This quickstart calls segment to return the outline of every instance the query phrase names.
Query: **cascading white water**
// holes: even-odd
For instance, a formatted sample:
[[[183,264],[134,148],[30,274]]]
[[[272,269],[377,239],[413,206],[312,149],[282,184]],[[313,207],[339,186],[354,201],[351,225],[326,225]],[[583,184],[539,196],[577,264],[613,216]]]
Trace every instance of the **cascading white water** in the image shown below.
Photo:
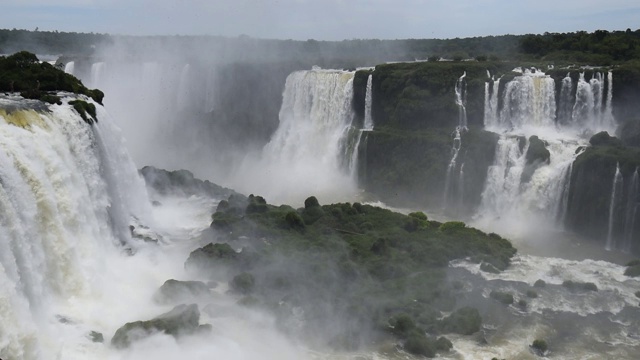
[[[574,99],[572,95],[572,80],[569,73],[567,75],[564,79],[563,77],[560,93],[558,115],[558,124],[565,126],[571,124],[572,120],[572,114],[574,103]]]
[[[496,80],[492,80],[492,83],[488,82],[485,83],[485,92],[484,115],[484,123],[485,127],[490,128],[496,127],[499,123],[498,102],[498,91],[501,79],[500,78]]]
[[[639,185],[639,179],[638,168],[636,168],[629,184],[629,189],[627,195],[627,199],[625,220],[623,237],[624,241],[622,249],[627,252],[632,251],[633,242],[633,238],[635,227],[635,221],[637,214]]]
[[[75,62],[73,61],[71,61],[67,63],[66,62],[64,70],[65,72],[65,73],[69,74],[74,75],[75,66]]]
[[[456,99],[455,97],[456,104],[459,109],[459,117],[458,126],[462,129],[467,129],[467,122],[466,99],[466,83],[465,79],[466,75],[466,70],[461,77],[457,81],[455,87],[455,91]]]
[[[90,79],[90,87],[98,87],[98,83],[99,84],[103,81],[106,64],[105,62],[100,62],[92,64],[91,68]]]
[[[372,84],[373,76],[369,74],[366,87],[365,102],[364,121],[363,130],[369,131],[374,129],[374,124],[372,116]]]
[[[611,129],[615,128],[615,120],[613,114],[612,106],[613,92],[613,73],[610,71],[608,71],[607,80],[608,84],[607,89],[608,89],[604,112],[603,117],[604,115],[604,123],[605,127],[607,127]]]
[[[451,198],[453,194],[451,194],[454,190],[454,183],[456,179],[459,180],[457,194],[459,195],[456,204],[460,204],[462,201],[461,199],[463,183],[464,178],[463,177],[462,167],[460,167],[458,176],[454,178],[453,173],[457,166],[457,161],[460,149],[462,145],[462,133],[467,130],[466,96],[466,81],[465,83],[466,72],[464,72],[462,76],[456,81],[455,90],[455,102],[458,107],[458,124],[455,129],[453,135],[452,157],[446,172],[444,196],[443,199],[443,206],[446,210],[451,207]]]
[[[602,109],[604,89],[604,79],[603,74],[598,72],[594,74],[593,78],[589,82],[594,98],[594,107],[593,109],[594,113],[594,117],[602,117]]]
[[[259,159],[247,159],[234,180],[244,190],[262,194],[270,201],[299,202],[308,196],[315,195],[319,198],[343,199],[356,193],[356,185],[352,175],[357,162],[352,160],[357,138],[361,133],[351,126],[355,117],[352,107],[354,72],[315,69],[308,71],[297,71],[287,77],[283,97],[283,101],[279,116],[280,124],[270,141],[265,147]]]
[[[548,127],[554,125],[556,116],[555,87],[553,79],[537,69],[533,71],[526,69],[521,76],[516,77],[506,85],[503,97],[504,100],[497,124],[491,124],[496,125],[503,129],[516,128],[522,128],[528,126],[539,126]]]
[[[613,179],[612,190],[610,201],[609,212],[608,229],[608,233],[606,242],[605,249],[609,251],[615,248],[614,229],[615,210],[618,202],[623,185],[623,179],[622,175],[620,171],[619,164],[617,164],[615,174]]]
[[[131,240],[121,237],[128,232],[128,224],[120,224],[122,219],[130,220],[131,214],[150,222],[148,212],[150,208],[144,185],[102,107],[96,104],[99,122],[89,127],[69,105],[53,105],[48,112],[37,102],[14,98],[0,98],[0,239],[0,305],[0,356],[4,359],[46,359],[59,358],[62,345],[59,341],[61,323],[55,320],[59,313],[64,312],[68,303],[96,295],[99,291],[99,279],[106,269],[101,261],[105,253],[114,252],[117,244]]]
[[[477,211],[475,218],[480,226],[492,228],[496,226],[514,235],[519,235],[521,231],[528,231],[528,226],[535,227],[542,224],[552,227],[563,225],[566,214],[573,159],[577,156],[575,149],[587,144],[587,139],[581,138],[575,128],[560,125],[571,116],[571,109],[575,102],[571,97],[571,79],[566,76],[561,87],[560,108],[556,107],[555,85],[553,79],[538,70],[525,69],[521,74],[505,85],[502,101],[502,109],[497,111],[498,85],[496,80],[493,87],[485,86],[485,106],[485,128],[502,134],[497,146],[493,165],[489,169],[481,199],[481,204]],[[526,164],[526,154],[529,144],[528,138],[534,134],[545,142],[547,149],[550,153],[550,162]],[[529,167],[531,177],[523,177],[524,167]],[[560,115],[556,126],[556,109]]]

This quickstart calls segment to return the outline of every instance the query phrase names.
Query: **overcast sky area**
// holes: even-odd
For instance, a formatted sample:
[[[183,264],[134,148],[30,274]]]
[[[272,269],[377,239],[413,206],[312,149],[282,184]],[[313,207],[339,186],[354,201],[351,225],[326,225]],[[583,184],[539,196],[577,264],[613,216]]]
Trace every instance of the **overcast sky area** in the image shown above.
[[[91,32],[130,35],[217,35],[233,37],[243,34],[257,38],[304,40],[308,39],[327,40],[359,39],[446,38],[553,32],[636,29],[640,28],[640,0],[444,0],[215,0],[0,0],[2,19],[0,27],[33,30],[37,27],[43,31]]]

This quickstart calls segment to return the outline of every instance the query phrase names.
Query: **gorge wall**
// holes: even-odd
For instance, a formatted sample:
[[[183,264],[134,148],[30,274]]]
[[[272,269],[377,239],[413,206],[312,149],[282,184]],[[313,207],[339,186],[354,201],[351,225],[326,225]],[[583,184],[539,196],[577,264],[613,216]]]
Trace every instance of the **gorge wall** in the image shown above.
[[[358,117],[362,120],[365,79],[372,74],[374,131],[367,133],[361,144],[360,185],[388,202],[401,206],[427,207],[453,217],[465,217],[509,227],[526,219],[532,223],[570,230],[622,251],[638,251],[637,170],[639,162],[637,143],[639,81],[636,68],[629,65],[605,69],[581,68],[545,69],[523,68],[517,63],[448,62],[426,62],[378,65],[374,70],[357,71],[354,83],[354,105]],[[467,126],[460,132],[460,98],[455,85],[460,81],[464,81],[463,100]],[[621,141],[599,131],[617,134]]]

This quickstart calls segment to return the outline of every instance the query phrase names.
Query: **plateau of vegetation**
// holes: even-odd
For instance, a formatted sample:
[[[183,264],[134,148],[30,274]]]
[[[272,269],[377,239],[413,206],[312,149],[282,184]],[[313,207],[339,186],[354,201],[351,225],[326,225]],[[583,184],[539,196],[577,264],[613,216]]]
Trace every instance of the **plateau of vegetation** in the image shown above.
[[[451,343],[441,336],[448,333],[471,334],[479,331],[482,320],[477,309],[455,306],[458,288],[448,281],[445,270],[450,260],[464,258],[502,270],[506,268],[516,251],[508,241],[495,234],[486,234],[461,222],[439,222],[429,220],[424,213],[417,212],[405,215],[370,205],[343,203],[322,206],[315,197],[309,197],[302,208],[269,205],[261,196],[243,196],[235,194],[220,203],[212,219],[211,230],[218,241],[193,251],[185,264],[187,270],[206,275],[212,280],[227,280],[241,304],[267,309],[275,314],[282,329],[305,337],[313,343],[347,349],[353,349],[375,342],[397,341],[409,352],[431,357],[451,348]],[[451,312],[450,316],[442,317],[441,311]]]

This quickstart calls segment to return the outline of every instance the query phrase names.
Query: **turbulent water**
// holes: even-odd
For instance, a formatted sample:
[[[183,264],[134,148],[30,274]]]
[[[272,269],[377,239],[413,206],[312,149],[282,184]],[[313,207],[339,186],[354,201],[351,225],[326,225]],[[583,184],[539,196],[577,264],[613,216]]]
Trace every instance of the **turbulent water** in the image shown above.
[[[207,226],[218,199],[193,196],[189,198],[151,194],[159,206],[151,207],[149,195],[109,115],[96,103],[98,123],[89,126],[68,104],[46,106],[39,102],[4,96],[0,100],[0,240],[0,318],[0,359],[174,359],[178,357],[206,360],[212,356],[228,359],[264,358],[269,359],[300,359],[308,356],[276,332],[270,317],[238,308],[222,291],[211,302],[209,313],[203,312],[201,321],[213,324],[212,334],[177,341],[169,336],[158,334],[140,342],[127,350],[118,351],[103,343],[92,341],[91,332],[100,332],[108,343],[116,329],[127,322],[148,319],[167,311],[172,307],[153,303],[153,295],[164,281],[171,278],[191,280],[183,265],[189,252],[198,246],[197,235]],[[150,236],[159,242],[146,242],[131,236],[129,224],[135,224],[138,232]]]
[[[111,359],[158,358],[185,358],[274,359],[385,358],[373,352],[343,356],[310,353],[295,346],[276,332],[269,316],[238,309],[220,290],[217,312],[203,313],[203,321],[214,324],[214,336],[178,341],[166,336],[154,336],[125,352],[115,352],[86,338],[90,330],[103,332],[107,339],[124,322],[149,318],[168,310],[150,301],[159,285],[171,277],[196,281],[181,267],[189,251],[196,247],[198,233],[207,226],[217,199],[150,196],[162,206],[137,208],[126,202],[149,203],[136,175],[126,155],[110,152],[122,148],[117,131],[101,120],[91,131],[68,107],[54,107],[53,115],[34,113],[36,117],[54,117],[62,124],[73,118],[79,132],[88,139],[58,162],[77,170],[60,173],[88,173],[65,191],[78,199],[57,202],[54,209],[73,209],[97,220],[74,221],[37,216],[43,196],[56,186],[36,187],[29,181],[17,181],[6,195],[0,191],[0,206],[27,206],[5,213],[0,229],[38,240],[26,250],[17,243],[0,254],[3,269],[1,286],[7,289],[4,301],[8,321],[0,325],[3,357],[82,359],[87,357]],[[521,74],[505,85],[499,100],[500,79],[492,79],[485,85],[484,127],[501,135],[473,225],[513,238],[521,253],[507,271],[497,275],[481,272],[478,265],[463,261],[453,263],[449,270],[450,280],[462,283],[460,304],[479,307],[486,322],[480,336],[452,336],[455,350],[440,357],[448,359],[504,358],[534,359],[528,345],[536,338],[549,339],[553,359],[636,358],[640,350],[640,318],[634,293],[640,290],[640,282],[623,275],[624,268],[606,261],[582,260],[588,256],[577,252],[577,242],[556,242],[556,237],[568,237],[562,232],[573,162],[578,148],[587,144],[590,135],[601,130],[613,130],[611,73],[597,73],[592,79],[564,77],[557,93],[553,79],[537,69],[520,69]],[[264,195],[270,203],[288,203],[298,207],[309,194],[317,195],[321,203],[350,200],[357,192],[358,147],[367,140],[362,131],[373,129],[371,75],[367,81],[363,130],[354,126],[352,72],[316,69],[289,74],[284,88],[278,128],[260,154],[248,154],[238,170],[228,176],[238,190]],[[139,144],[152,144],[168,134],[159,134],[154,125],[154,113],[198,103],[208,112],[217,108],[215,71],[196,75],[187,64],[168,66],[151,61],[121,70],[135,78],[124,92],[107,73],[112,68],[100,63],[92,66],[90,83],[104,88],[130,117],[139,114],[141,121],[124,127],[136,159],[150,160],[157,155]],[[455,100],[460,110],[444,192],[444,206],[455,206],[465,194],[453,190],[464,178],[464,165],[457,163],[462,131],[467,126],[463,75],[456,84]],[[612,207],[622,208],[627,220],[620,239],[603,239],[601,249],[588,249],[601,259],[605,242],[626,247],[633,235],[638,193],[638,170],[629,181],[613,187]],[[130,238],[127,226],[131,222],[148,224],[161,236],[160,246],[139,243]],[[527,167],[526,156],[532,134],[545,141],[551,161]],[[23,168],[0,157],[2,183],[27,176]],[[527,306],[504,306],[489,298],[490,290],[510,291]],[[566,280],[595,283],[599,292],[575,293],[561,285]],[[62,183],[52,165],[39,163],[42,180]],[[55,265],[44,277],[36,272],[22,279],[18,267],[44,268]],[[525,294],[539,278],[549,283],[532,299]],[[33,141],[17,141],[12,133],[2,139],[12,148],[22,143],[28,152]],[[75,236],[55,237],[59,232],[42,231],[54,225]],[[575,255],[573,260],[546,257],[559,251]],[[44,150],[51,162],[67,150]],[[46,225],[32,228],[22,225],[36,218]],[[122,245],[135,248],[136,256],[125,256]],[[204,77],[203,88],[194,87],[195,77]],[[7,125],[8,129],[23,133],[24,126]],[[71,145],[84,139],[70,132]],[[179,159],[160,159],[166,163],[181,164]],[[614,194],[623,192],[630,196],[622,200]],[[54,248],[55,260],[45,257]],[[39,130],[35,136],[45,136],[49,131]],[[128,178],[133,186],[118,182]],[[108,117],[101,108],[99,118]],[[92,195],[91,201],[78,201]],[[131,220],[132,213],[142,220]]]

